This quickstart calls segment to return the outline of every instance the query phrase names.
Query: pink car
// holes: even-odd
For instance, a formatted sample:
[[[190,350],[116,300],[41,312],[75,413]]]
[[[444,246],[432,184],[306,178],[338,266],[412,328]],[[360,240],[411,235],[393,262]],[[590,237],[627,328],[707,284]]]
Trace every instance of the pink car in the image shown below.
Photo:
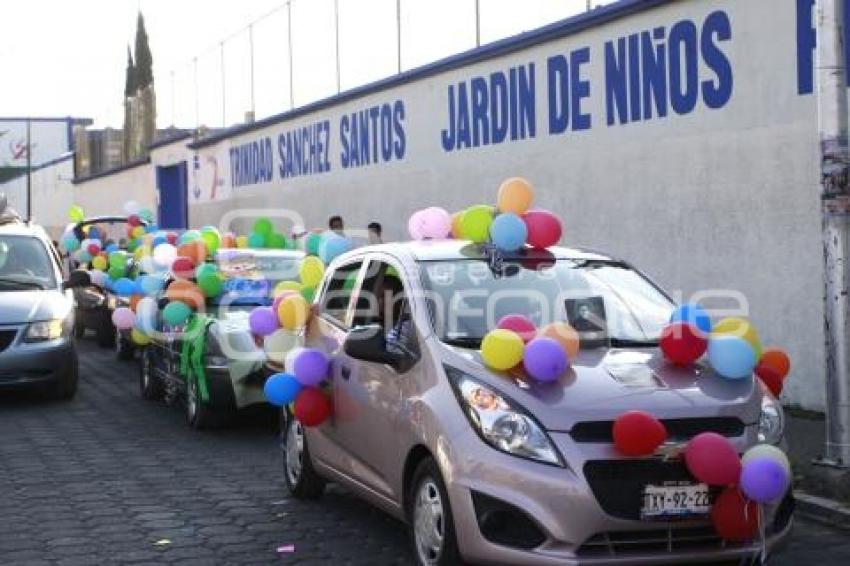
[[[656,342],[674,307],[667,294],[627,264],[598,254],[562,248],[503,257],[463,241],[391,244],[361,248],[338,258],[329,266],[314,306],[316,312],[307,331],[307,345],[324,349],[332,358],[333,415],[319,427],[304,427],[284,411],[283,453],[286,482],[291,493],[298,498],[318,498],[328,480],[337,482],[410,525],[413,554],[420,565],[453,565],[465,562],[499,564],[649,564],[736,561],[760,555],[762,541],[736,544],[721,542],[707,515],[717,491],[693,480],[678,455],[687,440],[700,432],[714,431],[728,438],[741,453],[758,442],[782,443],[784,418],[780,404],[754,380],[726,381],[702,365],[679,369],[663,361]],[[568,374],[552,385],[521,381],[486,369],[478,351],[481,339],[503,315],[523,313],[539,324],[567,320],[579,331],[583,345]],[[642,409],[662,420],[669,433],[668,442],[649,458],[627,458],[616,452],[612,443],[612,421],[630,409]],[[781,503],[765,508],[765,548],[770,552],[787,536],[792,526],[793,498],[790,491]]]

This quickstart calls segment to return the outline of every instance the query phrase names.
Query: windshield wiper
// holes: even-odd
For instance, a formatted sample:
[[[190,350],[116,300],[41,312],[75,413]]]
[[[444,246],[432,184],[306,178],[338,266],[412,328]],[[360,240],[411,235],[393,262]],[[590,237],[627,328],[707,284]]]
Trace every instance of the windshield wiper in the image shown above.
[[[479,348],[481,344],[481,338],[457,336],[459,337],[446,337],[442,340],[445,344],[465,348]]]
[[[617,348],[631,348],[652,347],[656,347],[659,345],[659,341],[646,339],[642,340],[635,339],[613,338],[610,338],[610,346]]]
[[[38,289],[42,290],[47,289],[46,285],[40,282],[28,279],[13,277],[0,277],[0,286],[10,287],[14,288],[19,287],[23,289]]]

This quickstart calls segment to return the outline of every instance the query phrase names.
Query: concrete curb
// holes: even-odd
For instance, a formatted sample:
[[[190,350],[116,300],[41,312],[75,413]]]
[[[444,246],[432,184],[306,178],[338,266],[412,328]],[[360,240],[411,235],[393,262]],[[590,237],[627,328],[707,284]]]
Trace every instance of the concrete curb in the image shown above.
[[[794,494],[796,501],[796,510],[798,514],[806,519],[832,527],[850,530],[850,507],[845,506],[834,500],[812,495],[802,491],[795,491]]]

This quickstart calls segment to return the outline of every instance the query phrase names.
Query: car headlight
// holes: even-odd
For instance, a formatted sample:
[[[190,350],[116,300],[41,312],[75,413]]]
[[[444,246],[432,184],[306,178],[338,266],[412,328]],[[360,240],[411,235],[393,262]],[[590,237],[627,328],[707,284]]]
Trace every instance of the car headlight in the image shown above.
[[[462,409],[474,429],[485,442],[496,449],[509,454],[564,468],[565,464],[548,436],[534,418],[514,402],[463,372],[450,366],[444,366]]]
[[[55,319],[51,320],[31,323],[28,327],[24,338],[26,342],[36,342],[52,340],[60,338],[63,334],[63,319]]]
[[[767,443],[775,445],[782,440],[784,432],[784,412],[782,407],[772,396],[765,394],[762,399],[762,404],[758,427],[758,439],[760,443]]]

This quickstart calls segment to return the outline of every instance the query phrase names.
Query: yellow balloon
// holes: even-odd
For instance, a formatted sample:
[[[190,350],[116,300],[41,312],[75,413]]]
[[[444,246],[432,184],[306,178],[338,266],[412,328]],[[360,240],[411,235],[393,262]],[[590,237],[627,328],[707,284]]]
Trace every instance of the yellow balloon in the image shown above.
[[[463,239],[463,235],[461,223],[464,211],[459,211],[452,214],[451,219],[451,236],[456,239]]]
[[[273,296],[276,297],[285,291],[293,291],[300,294],[304,286],[300,283],[296,281],[280,281],[274,288],[273,292]]]
[[[514,177],[506,180],[502,183],[498,191],[497,204],[499,211],[504,213],[509,212],[520,215],[526,212],[530,207],[533,201],[534,195],[533,189],[530,183],[525,179],[518,177]]]
[[[139,346],[144,346],[148,345],[151,341],[150,337],[145,334],[139,330],[134,327],[131,332],[131,338],[132,342]]]
[[[248,237],[243,235],[239,235],[241,236],[236,237],[236,240],[237,248],[246,248],[248,245]]]
[[[485,363],[491,368],[504,371],[512,368],[522,361],[524,350],[524,342],[520,336],[515,332],[504,329],[499,329],[489,332],[484,338],[481,345],[481,355]]]
[[[101,271],[105,271],[107,267],[108,263],[107,259],[102,256],[97,256],[92,259],[92,266],[93,268]]]
[[[299,275],[304,286],[311,287],[316,287],[320,283],[324,273],[324,265],[318,257],[314,256],[307,256],[302,261],[299,270]]]
[[[762,353],[762,348],[759,336],[756,329],[748,320],[738,317],[729,317],[721,320],[712,328],[712,335],[729,335],[741,338],[748,342],[753,349],[756,361],[760,358]]]
[[[295,331],[299,331],[306,325],[309,314],[309,306],[306,300],[299,294],[294,294],[288,296],[282,300],[278,308],[278,315],[279,321],[282,327],[288,330]]]
[[[140,238],[144,236],[145,234],[145,228],[142,226],[137,226],[133,228],[131,233],[133,238]]]

